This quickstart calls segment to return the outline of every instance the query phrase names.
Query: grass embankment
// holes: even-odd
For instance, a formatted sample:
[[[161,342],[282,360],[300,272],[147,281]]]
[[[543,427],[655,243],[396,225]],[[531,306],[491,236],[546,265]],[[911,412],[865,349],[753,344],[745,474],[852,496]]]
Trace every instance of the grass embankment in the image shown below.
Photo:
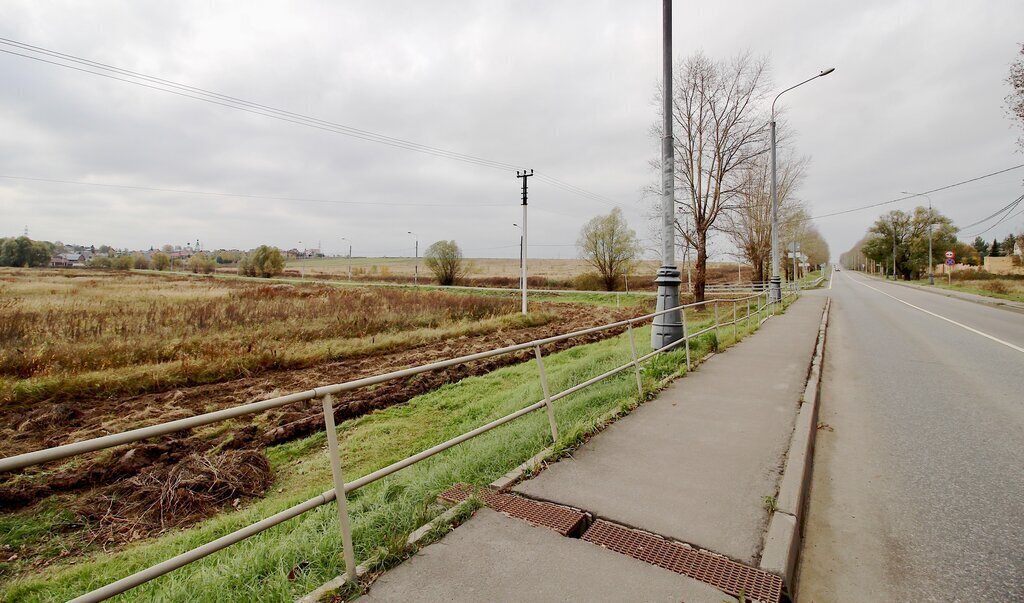
[[[457,482],[485,485],[548,446],[550,434],[545,412],[538,411],[404,470],[349,496],[357,561],[377,570],[395,563],[410,552],[403,547],[408,533],[442,512],[435,495]],[[334,503],[324,506],[138,588],[123,597],[128,600],[215,601],[292,600],[342,572],[343,564]],[[322,493],[332,485],[323,432],[311,437],[267,449],[277,477],[270,495],[239,510],[217,516],[194,527],[133,545],[114,554],[96,554],[73,565],[62,561],[43,573],[25,576],[3,586],[4,601],[62,601],[166,559]],[[338,428],[344,472],[349,481],[516,410],[542,397],[535,362],[505,368],[447,386],[409,402],[342,423]],[[560,432],[558,450],[570,449],[617,415],[640,403],[632,371],[627,371],[555,403]],[[545,363],[552,390],[557,392],[630,360],[629,339],[624,335],[546,356]],[[656,357],[643,366],[644,391],[651,393],[666,376],[686,370],[682,350]],[[692,358],[699,359],[716,346],[713,332],[691,342]],[[649,351],[649,326],[635,331],[640,354]],[[722,348],[734,342],[732,327],[722,328]],[[757,328],[756,317],[739,329],[739,339]],[[692,318],[691,333],[707,324]],[[16,549],[17,535],[6,538]],[[26,525],[24,534],[40,529]]]
[[[961,277],[959,273],[955,273],[951,283],[943,275],[935,275],[935,286],[944,289],[1018,302],[1024,302],[1024,276],[1008,275],[993,275],[988,273],[976,272]],[[927,285],[927,278],[917,281],[918,284]]]
[[[204,278],[159,277],[137,273],[3,270],[0,291],[0,402],[28,402],[41,399],[112,394],[134,394],[246,376],[270,369],[302,368],[329,359],[388,351],[395,348],[524,325],[514,299],[489,296],[456,295],[444,292],[375,288],[341,288],[311,284],[299,286]],[[540,314],[528,320],[540,325],[551,318]]]

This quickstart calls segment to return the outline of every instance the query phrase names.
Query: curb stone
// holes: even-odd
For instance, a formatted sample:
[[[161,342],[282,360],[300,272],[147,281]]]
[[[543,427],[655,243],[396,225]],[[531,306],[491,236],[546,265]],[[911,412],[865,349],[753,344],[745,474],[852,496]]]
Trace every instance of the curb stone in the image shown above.
[[[776,508],[771,517],[759,566],[762,570],[782,576],[787,590],[791,591],[799,549],[801,520],[803,515],[804,500],[810,484],[812,457],[816,432],[823,358],[826,340],[831,298],[827,298],[819,329],[817,342],[800,408],[797,417],[780,485]]]

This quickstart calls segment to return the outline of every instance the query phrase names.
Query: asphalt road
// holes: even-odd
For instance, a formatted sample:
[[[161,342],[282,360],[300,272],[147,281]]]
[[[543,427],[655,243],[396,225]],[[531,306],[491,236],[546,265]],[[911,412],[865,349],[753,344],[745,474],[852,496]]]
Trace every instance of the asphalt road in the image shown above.
[[[830,290],[818,292],[833,297],[823,377],[819,427],[796,596],[799,602],[886,601],[1024,601],[1024,315],[902,287],[850,272],[838,272]]]

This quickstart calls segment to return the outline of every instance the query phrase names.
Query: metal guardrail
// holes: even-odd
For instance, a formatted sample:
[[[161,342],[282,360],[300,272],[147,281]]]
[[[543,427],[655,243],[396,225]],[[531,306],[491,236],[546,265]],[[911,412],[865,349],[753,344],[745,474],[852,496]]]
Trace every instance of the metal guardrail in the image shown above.
[[[558,429],[553,403],[596,383],[633,367],[639,395],[644,396],[639,364],[685,343],[687,370],[691,368],[689,340],[714,330],[717,338],[721,329],[732,325],[735,338],[740,323],[769,314],[770,304],[766,293],[728,300],[706,300],[599,326],[342,383],[334,384],[151,426],[0,459],[0,472],[10,471],[143,440],[267,410],[301,401],[319,399],[322,403],[334,487],[317,496],[229,534],[73,599],[77,603],[103,601],[227,547],[336,499],[347,578],[356,579],[356,567],[347,502],[347,494],[466,441],[542,408],[546,408],[553,441],[558,439]],[[335,394],[491,357],[530,349],[534,351],[544,398],[521,409],[352,481],[346,483],[341,465],[333,408]],[[540,346],[618,327],[626,327],[630,344],[632,361],[554,394],[550,391]],[[684,338],[642,356],[637,355],[633,329],[634,323],[651,320],[658,315],[680,313]],[[686,310],[706,305],[714,305],[714,324],[690,334],[686,325]],[[723,321],[719,311],[719,304],[732,304],[732,320]],[[746,302],[745,314],[739,315],[740,302]],[[783,297],[795,295],[788,291]]]

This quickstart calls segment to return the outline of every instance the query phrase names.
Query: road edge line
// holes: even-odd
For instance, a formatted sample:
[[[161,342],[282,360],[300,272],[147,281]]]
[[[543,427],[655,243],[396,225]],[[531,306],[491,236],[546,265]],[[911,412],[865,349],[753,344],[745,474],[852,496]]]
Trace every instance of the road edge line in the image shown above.
[[[892,284],[949,298],[968,302],[980,305],[1004,310],[1017,313],[1024,314],[1024,307],[1019,307],[1010,300],[1003,300],[999,298],[984,298],[978,299],[957,295],[957,293],[966,293],[946,289],[936,288],[896,281],[885,281]]]
[[[779,575],[783,578],[785,592],[792,592],[801,539],[801,523],[806,496],[810,486],[812,461],[816,432],[824,353],[832,298],[827,297],[820,324],[814,354],[811,361],[810,370],[793,431],[776,502],[776,507],[770,518],[758,567],[765,571]]]

